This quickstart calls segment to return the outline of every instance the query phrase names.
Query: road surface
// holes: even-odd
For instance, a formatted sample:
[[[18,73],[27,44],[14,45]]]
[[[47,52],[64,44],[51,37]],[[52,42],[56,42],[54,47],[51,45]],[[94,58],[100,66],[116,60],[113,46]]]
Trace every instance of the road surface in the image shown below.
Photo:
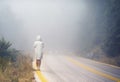
[[[34,74],[35,72],[35,77],[37,81],[38,82],[120,82],[120,68],[115,66],[110,65],[97,62],[87,59],[75,56],[57,55],[51,55],[49,54],[44,56],[42,62],[41,71],[35,71]]]

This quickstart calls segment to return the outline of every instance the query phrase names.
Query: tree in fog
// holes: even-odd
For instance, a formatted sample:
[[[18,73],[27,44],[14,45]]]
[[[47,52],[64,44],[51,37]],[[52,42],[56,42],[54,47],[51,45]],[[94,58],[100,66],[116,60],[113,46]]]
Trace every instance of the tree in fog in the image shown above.
[[[103,47],[103,49],[107,54],[108,56],[113,57],[118,56],[120,53],[120,1],[118,0],[111,0],[106,4],[108,4],[108,8],[106,10],[106,14],[104,14],[108,17],[107,18],[108,25],[106,29],[108,34],[107,38]]]

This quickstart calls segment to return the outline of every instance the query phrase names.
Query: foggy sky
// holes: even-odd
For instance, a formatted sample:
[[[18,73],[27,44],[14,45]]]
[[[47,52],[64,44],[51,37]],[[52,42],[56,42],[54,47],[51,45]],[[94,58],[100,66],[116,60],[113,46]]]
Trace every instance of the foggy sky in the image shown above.
[[[45,49],[48,50],[59,50],[78,51],[84,49],[93,45],[96,38],[100,38],[104,36],[104,34],[103,30],[98,27],[99,25],[99,21],[103,20],[102,19],[101,12],[104,7],[102,5],[104,1],[102,0],[101,1],[95,0],[3,0],[5,1],[0,1],[0,36],[3,37],[12,43],[14,48],[21,50],[32,50],[33,48],[33,44],[35,40],[37,35],[41,36],[45,44]]]

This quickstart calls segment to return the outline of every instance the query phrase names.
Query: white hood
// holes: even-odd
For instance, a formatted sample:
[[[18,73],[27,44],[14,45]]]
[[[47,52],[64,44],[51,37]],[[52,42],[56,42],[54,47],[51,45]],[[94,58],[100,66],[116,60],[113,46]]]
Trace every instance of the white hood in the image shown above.
[[[41,38],[39,34],[36,38],[37,41],[41,41]]]

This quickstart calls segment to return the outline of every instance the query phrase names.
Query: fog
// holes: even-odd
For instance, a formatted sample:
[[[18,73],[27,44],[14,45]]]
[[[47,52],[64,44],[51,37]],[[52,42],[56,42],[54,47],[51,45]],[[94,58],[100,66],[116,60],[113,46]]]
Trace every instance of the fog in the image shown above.
[[[78,52],[85,50],[88,48],[91,48],[95,46],[93,45],[99,44],[104,38],[106,33],[104,29],[100,28],[104,26],[98,24],[103,20],[104,16],[102,16],[102,12],[100,12],[104,9],[105,5],[103,5],[104,1],[105,0],[3,0],[5,1],[0,1],[0,36],[3,37],[12,43],[14,48],[15,48],[19,50],[33,50],[33,44],[36,39],[36,36],[39,35],[42,37],[43,41],[45,44],[45,50],[63,51]]]

